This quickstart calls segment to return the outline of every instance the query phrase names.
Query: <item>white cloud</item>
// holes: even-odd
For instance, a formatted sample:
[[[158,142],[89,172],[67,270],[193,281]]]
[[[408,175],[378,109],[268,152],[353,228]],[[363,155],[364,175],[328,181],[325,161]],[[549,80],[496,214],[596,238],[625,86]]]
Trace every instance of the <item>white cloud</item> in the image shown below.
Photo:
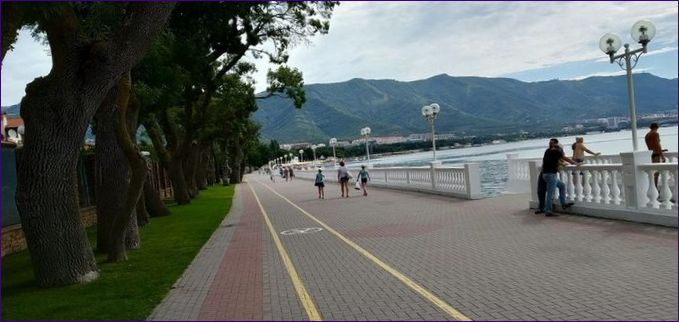
[[[291,50],[289,65],[301,69],[307,84],[345,81],[352,78],[415,80],[443,73],[457,76],[468,75],[492,77],[502,76],[530,70],[558,69],[561,64],[601,60],[608,61],[598,48],[599,37],[608,32],[615,32],[626,42],[631,42],[629,30],[635,21],[647,18],[656,24],[657,32],[648,56],[677,50],[677,2],[420,2],[343,2],[335,11],[331,21],[329,34],[313,37],[309,45],[300,45]],[[5,59],[2,75],[2,104],[18,102],[26,83],[41,73],[46,73],[45,64],[50,62],[40,49],[20,49],[17,43],[17,50]],[[254,75],[259,91],[266,87],[266,72],[271,66],[263,59],[257,62],[259,72]],[[24,58],[22,62],[10,61],[12,54]],[[611,69],[607,64],[602,64],[601,73]],[[661,70],[664,66],[647,66],[654,70]]]
[[[38,77],[48,74],[51,68],[51,59],[48,55],[48,47],[32,39],[30,30],[24,29],[20,31],[18,39],[14,46],[14,50],[8,53],[2,63],[1,82],[2,86],[1,91],[1,102],[3,106],[13,105],[19,103],[20,99],[25,95],[25,89],[26,85]]]
[[[649,19],[656,24],[658,31],[652,45],[659,47],[677,47],[677,2],[496,2],[403,2],[395,3],[373,2],[343,2],[333,15],[330,34],[314,38],[312,46],[292,49],[290,64],[303,70],[307,83],[337,82],[356,77],[369,78],[390,78],[402,80],[414,80],[442,73],[454,75],[500,76],[527,70],[533,70],[566,63],[598,59],[603,55],[598,48],[599,37],[610,30],[630,42],[629,29],[636,20]],[[265,64],[260,64],[260,69],[266,70]]]
[[[588,74],[586,75],[578,76],[566,79],[567,80],[580,80],[592,77],[597,77],[616,76],[625,75],[627,71],[621,70],[614,72],[600,72]],[[634,73],[640,73],[649,71],[651,69],[645,68],[638,68],[640,69],[635,69]]]

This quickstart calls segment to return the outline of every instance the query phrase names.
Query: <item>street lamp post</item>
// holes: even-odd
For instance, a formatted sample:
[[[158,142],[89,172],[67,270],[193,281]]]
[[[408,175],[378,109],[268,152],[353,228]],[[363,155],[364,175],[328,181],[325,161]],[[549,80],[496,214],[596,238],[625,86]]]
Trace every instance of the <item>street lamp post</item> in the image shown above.
[[[335,138],[331,138],[329,142],[329,143],[332,147],[333,153],[334,166],[336,169],[337,165],[336,158],[335,147],[337,143],[337,139]]]
[[[301,149],[297,152],[299,152],[300,158],[300,162],[303,162],[303,153],[304,151],[305,150]]]
[[[361,129],[361,135],[364,137],[365,141],[366,150],[367,162],[368,167],[370,168],[370,159],[368,143],[368,138],[371,132],[371,131],[370,127],[366,127]]]
[[[421,110],[422,114],[426,120],[430,123],[432,134],[432,142],[433,160],[437,162],[436,153],[436,147],[435,143],[436,139],[435,134],[435,121],[440,111],[440,107],[437,103],[433,103],[427,106],[423,106]]]
[[[642,45],[642,47],[634,50],[629,50],[629,44],[624,44],[625,49],[623,54],[614,55],[620,48],[622,43],[621,39],[617,35],[610,33],[605,34],[600,40],[600,49],[610,57],[610,64],[616,62],[622,69],[626,71],[627,77],[628,96],[630,117],[633,141],[633,150],[638,151],[637,137],[636,114],[634,88],[632,74],[632,70],[636,65],[642,54],[647,53],[647,45],[655,35],[656,29],[653,23],[645,20],[640,20],[633,25],[631,31],[631,35],[633,39]]]
[[[318,146],[316,145],[312,145],[311,147],[313,155],[313,162],[314,166],[315,166],[317,162],[316,161],[316,157],[315,150],[316,150]]]

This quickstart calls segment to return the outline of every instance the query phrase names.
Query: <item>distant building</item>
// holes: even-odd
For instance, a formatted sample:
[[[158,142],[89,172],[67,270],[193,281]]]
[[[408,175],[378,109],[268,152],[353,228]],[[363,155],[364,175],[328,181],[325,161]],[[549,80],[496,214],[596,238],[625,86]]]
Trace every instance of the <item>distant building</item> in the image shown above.
[[[404,137],[398,136],[387,136],[385,137],[374,137],[375,143],[378,144],[392,144],[405,142],[408,140]]]
[[[289,150],[304,149],[309,148],[311,147],[311,143],[307,143],[305,142],[303,143],[294,143],[282,144],[281,147],[282,149]]]
[[[420,141],[431,140],[431,133],[418,133],[416,134],[410,134],[407,139],[409,141]]]
[[[346,140],[342,141],[337,141],[337,146],[344,147],[350,146],[352,145],[350,141]]]
[[[22,118],[18,116],[3,114],[2,121],[2,142],[9,141],[16,143],[20,143],[22,135],[18,133],[22,132],[18,129],[21,127],[23,128],[24,123]],[[9,136],[11,130],[13,135],[14,136]]]

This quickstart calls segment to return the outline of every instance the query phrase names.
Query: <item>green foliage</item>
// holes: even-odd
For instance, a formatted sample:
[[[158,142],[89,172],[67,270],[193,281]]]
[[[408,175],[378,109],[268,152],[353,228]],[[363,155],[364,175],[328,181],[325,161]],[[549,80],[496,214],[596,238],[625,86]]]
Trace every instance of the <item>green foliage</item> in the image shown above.
[[[293,100],[293,105],[297,108],[301,108],[306,101],[302,72],[295,68],[291,68],[284,66],[280,66],[276,71],[269,70],[267,77],[268,85],[267,92],[269,93],[268,97],[281,93],[285,94],[289,98]]]
[[[2,320],[32,319],[85,320],[144,320],[167,293],[214,231],[230,208],[235,186],[226,187],[217,186],[201,193],[199,197],[189,205],[181,206],[171,205],[172,216],[153,218],[149,224],[140,229],[142,248],[128,252],[129,260],[121,263],[105,263],[105,255],[98,255],[100,278],[89,284],[46,289],[38,288],[35,284],[30,261],[27,251],[5,256],[2,262]],[[95,233],[94,227],[88,230],[93,245]]]
[[[233,143],[243,147],[256,142],[258,127],[247,120],[257,107],[254,103],[254,91],[250,82],[241,80],[254,71],[254,64],[239,61],[247,52],[256,58],[267,56],[271,62],[280,63],[287,61],[287,52],[291,46],[319,33],[326,33],[329,27],[328,20],[337,2],[247,2],[209,3],[179,3],[173,12],[167,33],[158,40],[146,59],[135,70],[133,77],[136,83],[135,87],[142,103],[144,114],[142,118],[146,122],[159,121],[170,149],[184,142],[217,140],[221,137],[223,142],[216,142],[226,154],[226,145]],[[283,67],[271,73],[269,79],[271,91],[284,94],[291,98],[299,108],[305,101],[302,76],[299,70]],[[175,107],[181,107],[183,114],[178,118],[172,118],[169,112]]]

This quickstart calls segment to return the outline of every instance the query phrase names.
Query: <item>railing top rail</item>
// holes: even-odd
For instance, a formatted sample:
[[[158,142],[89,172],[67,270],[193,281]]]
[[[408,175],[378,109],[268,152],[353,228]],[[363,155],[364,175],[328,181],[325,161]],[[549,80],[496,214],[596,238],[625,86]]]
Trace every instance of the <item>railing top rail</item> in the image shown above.
[[[602,155],[604,154],[596,156],[592,155],[587,155],[583,158],[586,160],[602,160],[614,158],[620,158],[620,154],[610,154]],[[508,159],[511,161],[535,161],[542,160],[542,157],[533,157],[531,158],[520,158]],[[678,156],[678,152],[664,152],[665,157],[676,157]],[[571,156],[567,152],[566,156]]]
[[[620,163],[615,163],[613,164],[590,164],[572,165],[568,165],[563,167],[564,169],[571,170],[618,170],[622,168],[622,164]]]
[[[669,170],[676,170],[678,167],[678,163],[674,162],[675,163],[654,163],[642,164],[638,165],[639,168],[644,169],[648,169]]]

